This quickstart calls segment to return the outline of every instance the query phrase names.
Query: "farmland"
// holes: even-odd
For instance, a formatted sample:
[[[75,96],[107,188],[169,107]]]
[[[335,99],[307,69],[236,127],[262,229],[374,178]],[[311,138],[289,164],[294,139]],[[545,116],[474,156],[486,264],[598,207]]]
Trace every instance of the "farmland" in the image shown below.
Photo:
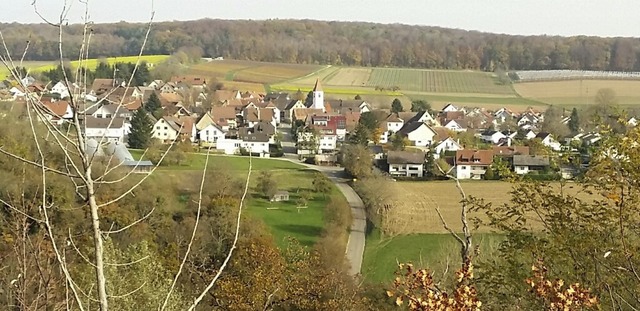
[[[619,103],[623,105],[636,105],[640,104],[640,81],[636,80],[564,80],[560,81],[526,82],[513,84],[514,88],[522,97],[534,99],[538,101],[553,104],[567,106],[576,106],[594,103],[594,97],[598,90],[604,88],[609,88],[615,91]]]
[[[219,80],[261,84],[269,84],[300,77],[310,74],[323,68],[322,66],[312,65],[286,64],[247,61],[229,60],[218,60],[200,64],[189,68],[188,73],[196,75],[201,75],[207,77],[214,77]]]

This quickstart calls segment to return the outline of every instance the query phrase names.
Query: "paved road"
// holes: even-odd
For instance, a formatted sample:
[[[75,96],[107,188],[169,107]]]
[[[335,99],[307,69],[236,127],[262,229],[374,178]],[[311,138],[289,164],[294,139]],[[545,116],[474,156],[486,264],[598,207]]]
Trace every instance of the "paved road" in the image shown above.
[[[292,162],[304,165],[309,168],[322,172],[332,180],[343,194],[351,207],[353,221],[350,229],[350,233],[346,250],[345,255],[350,265],[350,274],[355,276],[361,272],[362,263],[365,245],[366,213],[364,209],[364,205],[361,199],[348,183],[348,179],[345,178],[343,169],[339,167],[323,166],[319,166],[302,163],[297,159],[297,155],[286,153],[289,150],[285,150],[285,157],[283,158]],[[291,142],[291,137],[288,132],[289,128],[283,127],[279,129],[283,135],[282,144],[284,149],[288,147],[294,150],[296,145]]]

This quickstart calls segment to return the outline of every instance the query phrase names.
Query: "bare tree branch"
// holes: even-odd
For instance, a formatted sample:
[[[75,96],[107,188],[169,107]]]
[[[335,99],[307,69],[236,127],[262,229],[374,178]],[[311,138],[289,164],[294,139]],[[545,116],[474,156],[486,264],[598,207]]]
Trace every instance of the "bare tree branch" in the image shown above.
[[[228,264],[236,248],[239,237],[241,217],[244,203],[248,192],[252,170],[252,159],[251,150],[249,150],[249,166],[247,175],[245,183],[244,191],[239,204],[239,208],[237,216],[235,232],[233,243],[231,248],[228,254],[223,263],[214,277],[208,285],[202,292],[195,300],[188,310],[193,311],[197,306],[200,302],[208,293],[215,284]]]

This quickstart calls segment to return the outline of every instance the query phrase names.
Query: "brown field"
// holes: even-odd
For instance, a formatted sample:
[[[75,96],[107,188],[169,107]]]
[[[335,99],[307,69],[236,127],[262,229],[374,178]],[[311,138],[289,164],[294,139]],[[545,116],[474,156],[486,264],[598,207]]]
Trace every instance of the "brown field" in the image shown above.
[[[331,66],[327,66],[323,69],[319,70],[313,74],[308,75],[300,78],[296,78],[285,82],[288,84],[296,85],[304,87],[312,87],[318,78],[319,78],[324,85],[331,77],[339,72],[340,67]]]
[[[246,91],[254,91],[260,93],[265,93],[265,89],[264,84],[256,83],[243,82],[233,81],[221,81],[221,83],[223,83],[225,89],[233,90]]]
[[[323,81],[326,85],[347,86],[367,86],[372,70],[371,68],[363,68],[359,67],[347,68],[349,67],[340,70],[334,75],[330,77],[327,81]]]
[[[220,60],[218,61],[213,61],[196,65],[189,68],[189,74],[198,75],[213,77],[220,77],[224,78],[230,72],[231,72],[246,68],[250,68],[256,65],[258,63],[254,62],[233,60]]]
[[[259,65],[249,68],[236,71],[233,77],[234,81],[262,83],[276,83],[291,79],[308,75],[323,68],[322,66],[314,65],[287,64],[267,63],[255,63]]]
[[[533,99],[552,104],[575,106],[594,103],[594,98],[599,89],[609,88],[614,90],[620,104],[627,105],[636,105],[640,104],[640,81],[633,80],[568,80],[564,81],[529,82],[513,84],[515,91],[523,97]]]
[[[398,194],[389,199],[396,211],[390,215],[397,232],[401,234],[420,233],[446,233],[446,232],[434,208],[438,207],[449,226],[455,230],[460,230],[461,226],[460,213],[460,195],[453,181],[441,181],[439,182],[390,182],[389,186],[394,188],[393,192]],[[472,196],[483,199],[495,205],[501,205],[509,202],[512,185],[508,182],[494,181],[462,181],[462,186],[467,196]],[[566,192],[570,194],[576,194],[579,189],[569,186]],[[483,219],[484,213],[470,213],[469,218],[477,217]],[[490,228],[481,227],[475,232],[482,233],[491,232]]]

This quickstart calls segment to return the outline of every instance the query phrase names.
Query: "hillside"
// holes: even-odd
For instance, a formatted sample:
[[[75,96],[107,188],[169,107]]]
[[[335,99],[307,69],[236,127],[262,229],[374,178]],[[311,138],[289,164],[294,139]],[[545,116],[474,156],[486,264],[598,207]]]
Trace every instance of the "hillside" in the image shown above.
[[[244,60],[308,64],[378,67],[402,67],[444,69],[466,69],[490,71],[500,68],[519,70],[573,69],[634,71],[640,68],[639,55],[640,41],[632,38],[521,36],[504,35],[435,27],[355,22],[331,22],[308,20],[273,20],[261,21],[204,19],[206,20],[166,22],[154,24],[145,53],[150,54],[172,54],[182,47],[199,47],[205,56],[230,58]],[[113,24],[92,24],[93,33],[90,58],[137,55],[144,37],[146,25],[122,22]],[[27,33],[30,40],[30,47],[26,57],[30,60],[52,60],[58,57],[56,29],[43,24],[22,25],[18,24],[0,24],[9,49],[17,58],[23,53]],[[65,29],[66,46],[65,53],[77,51],[82,40],[81,25],[71,25]]]

